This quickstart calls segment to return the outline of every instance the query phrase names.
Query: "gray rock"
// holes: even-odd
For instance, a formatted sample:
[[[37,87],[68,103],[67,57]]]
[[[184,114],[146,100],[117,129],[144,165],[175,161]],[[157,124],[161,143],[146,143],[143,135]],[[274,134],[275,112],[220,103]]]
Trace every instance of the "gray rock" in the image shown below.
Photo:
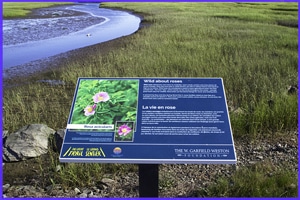
[[[56,168],[56,172],[60,172],[62,168],[61,165],[57,165]]]
[[[298,86],[296,85],[290,85],[288,88],[288,94],[290,95],[297,94],[298,90]]]
[[[2,134],[2,144],[4,145],[5,142],[8,135],[8,131],[6,130],[4,130]]]
[[[293,189],[297,188],[297,185],[296,185],[292,183],[289,187],[289,189]]]
[[[10,188],[10,184],[7,184],[3,185],[3,193],[4,193]]]
[[[257,159],[262,160],[263,160],[263,156],[260,155],[256,157]]]
[[[42,83],[46,83],[53,86],[60,85],[65,85],[65,82],[60,80],[39,80],[38,82]]]
[[[53,12],[52,15],[53,17],[62,16],[63,14],[63,12],[61,11],[55,11],[57,12]]]
[[[3,139],[7,137],[8,135],[8,131],[6,130],[4,130],[2,136]]]
[[[87,193],[87,197],[92,198],[90,197],[94,197],[94,195],[93,191],[91,191]]]
[[[47,192],[51,192],[53,189],[53,185],[50,185],[45,188]]]
[[[85,193],[83,193],[78,196],[81,198],[87,198],[89,196]]]
[[[106,184],[113,184],[115,181],[109,178],[102,178],[101,181],[102,182]]]
[[[37,157],[48,152],[48,139],[50,135],[55,133],[55,131],[47,126],[42,124],[32,124],[23,127],[16,132],[8,135],[3,146],[3,160],[7,162],[20,161],[25,160],[29,158]]]
[[[74,189],[74,190],[76,194],[80,194],[82,192],[77,188]]]

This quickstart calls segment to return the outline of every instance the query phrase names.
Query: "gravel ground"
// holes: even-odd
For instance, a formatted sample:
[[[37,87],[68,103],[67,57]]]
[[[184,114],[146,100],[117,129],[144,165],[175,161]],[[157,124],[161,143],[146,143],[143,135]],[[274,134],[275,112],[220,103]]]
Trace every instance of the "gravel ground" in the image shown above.
[[[267,172],[269,176],[280,168],[288,169],[293,171],[298,172],[298,135],[296,131],[285,135],[277,136],[274,138],[262,139],[250,142],[249,140],[241,139],[236,140],[235,144],[237,156],[237,165],[212,165],[204,164],[200,165],[194,164],[163,164],[159,165],[159,197],[193,197],[199,189],[205,189],[210,185],[214,183],[221,177],[226,177],[230,178],[234,172],[242,167],[253,165],[257,163],[264,164],[272,168],[272,171]],[[94,184],[88,187],[76,187],[63,189],[61,184],[40,186],[44,184],[39,182],[38,175],[39,166],[34,159],[16,163],[6,163],[4,166],[4,177],[3,190],[6,197],[139,197],[139,181],[138,172],[134,171],[124,174],[107,174],[98,181],[95,177]],[[28,171],[28,165],[32,169]],[[17,172],[17,169],[24,169]]]

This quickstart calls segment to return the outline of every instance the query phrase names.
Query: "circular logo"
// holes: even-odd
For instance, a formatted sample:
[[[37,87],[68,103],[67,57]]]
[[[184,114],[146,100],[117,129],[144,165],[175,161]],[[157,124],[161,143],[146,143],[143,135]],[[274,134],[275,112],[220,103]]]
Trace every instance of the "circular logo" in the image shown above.
[[[119,147],[115,147],[113,150],[114,154],[121,154],[122,153],[122,149]]]

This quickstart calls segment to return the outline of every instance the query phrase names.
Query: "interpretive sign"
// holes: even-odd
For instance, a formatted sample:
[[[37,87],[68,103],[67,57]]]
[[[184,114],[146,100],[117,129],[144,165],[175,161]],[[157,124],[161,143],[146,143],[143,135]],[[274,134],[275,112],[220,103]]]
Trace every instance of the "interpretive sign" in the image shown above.
[[[107,163],[150,163],[154,164],[167,163],[224,164],[236,164],[236,157],[223,82],[222,78],[79,78],[76,89],[69,117],[60,157],[60,162],[84,162]]]

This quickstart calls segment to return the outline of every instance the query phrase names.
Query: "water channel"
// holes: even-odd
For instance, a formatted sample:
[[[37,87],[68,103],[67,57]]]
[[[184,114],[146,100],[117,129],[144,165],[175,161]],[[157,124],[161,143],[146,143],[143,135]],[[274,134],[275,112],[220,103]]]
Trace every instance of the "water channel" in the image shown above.
[[[131,34],[138,30],[140,22],[140,18],[127,12],[120,11],[102,8],[99,8],[99,4],[89,3],[91,4],[78,4],[66,7],[65,9],[83,12],[89,14],[87,16],[101,19],[98,23],[77,31],[60,36],[51,37],[51,32],[47,33],[50,37],[42,40],[28,41],[20,43],[8,44],[10,43],[4,40],[3,51],[3,69],[6,69],[33,61],[49,57],[72,50],[107,41]],[[43,27],[38,23],[44,20],[48,20],[46,24],[56,23],[57,18],[49,18],[45,19],[31,19],[22,21],[22,27],[30,27],[30,25],[37,25],[34,27]],[[6,34],[11,34],[14,25],[13,20],[3,20],[3,37]],[[17,37],[23,37],[22,32],[14,33],[12,34],[17,34]],[[69,17],[67,21],[71,22]],[[28,28],[22,28],[25,30]],[[42,28],[40,31],[43,32]],[[75,20],[77,19],[70,19]]]

